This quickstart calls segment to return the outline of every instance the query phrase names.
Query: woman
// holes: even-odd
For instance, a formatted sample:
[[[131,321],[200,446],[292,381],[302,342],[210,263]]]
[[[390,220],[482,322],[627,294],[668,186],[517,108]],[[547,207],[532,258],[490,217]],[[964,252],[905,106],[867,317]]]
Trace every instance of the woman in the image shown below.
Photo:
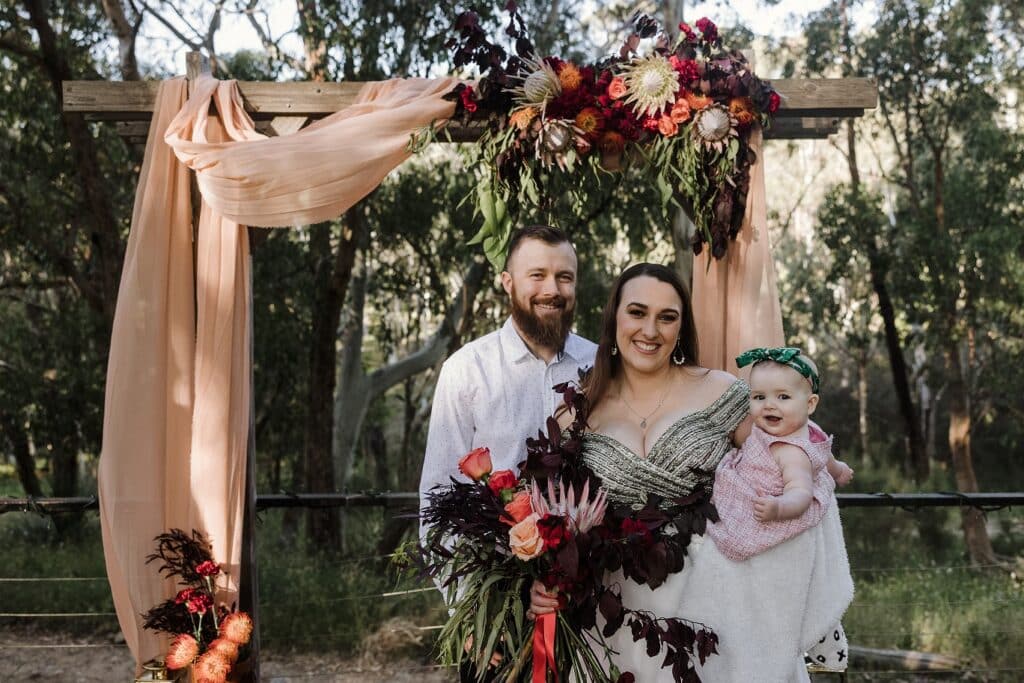
[[[650,492],[672,499],[712,488],[715,468],[726,453],[750,433],[748,386],[727,372],[701,368],[697,363],[698,347],[689,294],[673,270],[657,264],[641,263],[629,268],[617,279],[603,313],[601,336],[594,367],[582,388],[589,399],[588,432],[584,448],[588,464],[601,478],[610,498],[627,503],[641,502]],[[695,536],[685,567],[654,591],[613,573],[607,580],[621,587],[624,604],[665,617],[683,617],[715,628],[713,614],[698,620],[687,608],[692,588],[687,585],[704,539]],[[635,644],[628,629],[621,629],[610,640],[619,670],[632,672],[638,681],[672,681],[670,670],[661,668],[661,659],[647,657],[643,641]],[[542,614],[556,608],[558,600],[546,592],[542,584],[536,583],[531,591],[531,613]],[[701,588],[714,591],[718,586]]]
[[[604,311],[601,337],[593,369],[583,388],[590,402],[589,430],[584,446],[585,457],[613,499],[635,504],[653,492],[671,499],[713,487],[713,474],[722,457],[750,434],[749,386],[727,373],[697,366],[698,347],[688,292],[673,271],[660,265],[644,263],[629,267],[616,282]],[[680,617],[712,627],[720,638],[719,652],[698,669],[704,683],[789,683],[809,680],[801,655],[793,646],[799,631],[815,628],[801,600],[793,600],[781,587],[822,581],[811,569],[810,557],[822,551],[810,535],[803,535],[746,562],[731,562],[702,537],[693,537],[685,567],[654,591],[613,573],[606,581],[620,586],[625,604],[664,617]],[[647,657],[643,641],[634,643],[628,629],[621,629],[609,641],[618,669],[634,673],[637,681],[672,681],[670,670],[661,668],[661,659]],[[557,599],[546,593],[543,584],[536,583],[531,590],[531,613],[542,614],[557,607]]]

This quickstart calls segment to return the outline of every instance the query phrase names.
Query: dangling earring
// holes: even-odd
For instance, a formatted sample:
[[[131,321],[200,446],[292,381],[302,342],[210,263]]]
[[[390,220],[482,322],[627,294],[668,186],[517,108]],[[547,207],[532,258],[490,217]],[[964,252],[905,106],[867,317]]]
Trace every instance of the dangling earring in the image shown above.
[[[684,354],[679,341],[677,339],[677,343],[672,355],[672,362],[676,365],[680,366],[684,364],[686,360],[686,358]]]
[[[611,348],[611,356],[615,356],[618,354],[618,350],[617,345],[613,343],[612,347]]]

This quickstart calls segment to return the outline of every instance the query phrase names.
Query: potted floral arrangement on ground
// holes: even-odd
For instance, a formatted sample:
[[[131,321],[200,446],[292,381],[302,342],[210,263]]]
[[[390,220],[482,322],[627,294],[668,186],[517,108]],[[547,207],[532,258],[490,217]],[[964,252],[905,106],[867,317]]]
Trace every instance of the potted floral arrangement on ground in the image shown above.
[[[156,537],[157,550],[147,557],[147,563],[160,562],[158,571],[167,578],[177,577],[182,587],[175,596],[154,607],[144,614],[144,628],[174,636],[165,659],[166,669],[179,672],[178,679],[198,683],[225,683],[239,659],[245,659],[254,623],[248,614],[222,604],[217,604],[215,580],[222,572],[220,565],[213,560],[210,545],[202,533],[194,530],[189,534],[179,529],[173,529]]]

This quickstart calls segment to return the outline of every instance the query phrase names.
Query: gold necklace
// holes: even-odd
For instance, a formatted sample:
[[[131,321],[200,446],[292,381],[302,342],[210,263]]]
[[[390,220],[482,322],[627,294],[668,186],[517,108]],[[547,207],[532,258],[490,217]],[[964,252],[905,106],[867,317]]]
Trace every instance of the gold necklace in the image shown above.
[[[645,433],[647,426],[647,420],[660,410],[672,386],[672,382],[670,380],[661,398],[655,408],[645,416],[636,411],[625,398],[623,393],[620,390],[620,398],[629,410],[640,419],[640,427]]]

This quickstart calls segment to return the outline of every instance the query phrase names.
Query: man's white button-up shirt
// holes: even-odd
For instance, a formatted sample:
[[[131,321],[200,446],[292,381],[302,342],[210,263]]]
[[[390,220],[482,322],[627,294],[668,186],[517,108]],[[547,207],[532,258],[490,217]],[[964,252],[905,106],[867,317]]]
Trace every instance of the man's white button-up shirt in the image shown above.
[[[478,447],[489,447],[494,471],[509,469],[518,475],[517,465],[526,458],[526,439],[545,429],[546,420],[561,403],[561,395],[554,392],[551,387],[564,382],[578,380],[578,369],[592,366],[597,348],[594,343],[574,334],[569,335],[562,351],[549,363],[535,356],[518,334],[509,318],[500,329],[468,343],[451,356],[443,365],[436,384],[420,486],[420,505],[426,502],[425,494],[436,485],[449,483],[451,477],[464,481],[468,480],[458,471],[458,462],[469,451]]]

